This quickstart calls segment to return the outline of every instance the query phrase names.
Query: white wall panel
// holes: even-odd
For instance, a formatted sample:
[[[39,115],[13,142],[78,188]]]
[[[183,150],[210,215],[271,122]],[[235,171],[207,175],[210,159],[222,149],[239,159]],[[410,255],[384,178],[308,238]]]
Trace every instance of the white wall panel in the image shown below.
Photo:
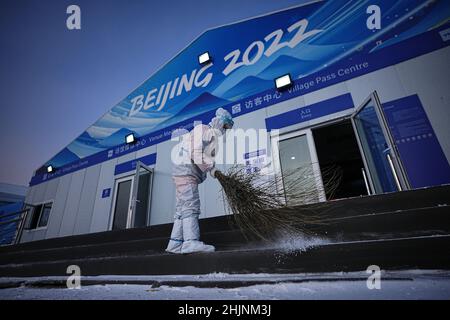
[[[60,177],[59,178],[53,179],[46,183],[47,184],[46,191],[44,197],[44,201],[54,200],[56,196],[58,187],[59,187]]]
[[[41,184],[35,186],[35,191],[33,195],[32,202],[32,204],[38,204],[43,202],[44,201],[48,200],[49,199],[45,199],[45,195],[47,186],[50,182],[51,181],[45,183],[41,183]]]
[[[33,200],[34,193],[36,189],[36,186],[32,186],[28,187],[25,199],[25,203],[32,203],[32,198]]]
[[[65,210],[66,206],[66,201],[68,196],[72,175],[73,174],[69,174],[58,178],[59,182],[57,191],[54,200],[52,207],[47,228],[46,238],[51,238],[58,237],[60,232],[61,225]]]
[[[93,212],[90,228],[90,232],[100,232],[108,230],[109,222],[111,211],[111,206],[114,188],[114,172],[118,159],[113,159],[108,161],[101,164],[101,168],[98,181],[98,185],[95,198],[95,202]],[[102,198],[102,194],[103,190],[111,188],[110,196],[106,198]]]
[[[62,222],[60,230],[60,236],[68,236],[73,234],[74,227],[75,225],[76,217],[80,203],[80,201],[86,169],[84,169],[73,173],[68,193],[68,197],[66,201],[66,205]]]
[[[150,217],[150,224],[153,225],[173,222],[173,217],[175,213],[175,188],[172,179],[172,170],[171,151],[177,142],[167,141],[157,145],[156,149],[157,155],[157,162],[155,166],[155,174],[153,180],[152,201]]]
[[[81,191],[80,203],[77,215],[73,234],[80,234],[89,233],[92,219],[95,200],[97,193],[97,189],[101,167],[101,164],[100,164],[87,168],[84,180],[82,192]]]
[[[357,107],[365,101],[367,97],[369,97],[373,91],[377,91],[379,97],[382,103],[398,99],[405,96],[405,91],[397,73],[395,68],[392,66],[346,81],[347,86],[351,94],[356,107]]]

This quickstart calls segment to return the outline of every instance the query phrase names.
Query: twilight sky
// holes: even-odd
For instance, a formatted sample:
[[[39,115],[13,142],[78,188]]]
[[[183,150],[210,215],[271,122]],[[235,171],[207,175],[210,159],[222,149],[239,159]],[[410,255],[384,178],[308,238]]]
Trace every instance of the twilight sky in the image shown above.
[[[205,30],[214,27],[311,1],[309,0],[66,0],[1,0],[0,6],[0,182],[27,185],[34,171],[68,144]],[[81,9],[81,30],[67,30],[66,25],[66,7],[76,3]]]

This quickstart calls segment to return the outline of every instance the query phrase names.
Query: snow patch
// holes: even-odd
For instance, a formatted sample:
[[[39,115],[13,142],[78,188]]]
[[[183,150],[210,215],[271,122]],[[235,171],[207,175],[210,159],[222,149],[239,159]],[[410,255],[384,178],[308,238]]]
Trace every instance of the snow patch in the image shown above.
[[[322,237],[313,236],[309,236],[302,234],[298,233],[294,234],[284,233],[278,236],[273,243],[264,246],[264,249],[277,249],[284,253],[288,253],[303,252],[309,249],[317,246],[324,245],[331,243],[329,239]]]

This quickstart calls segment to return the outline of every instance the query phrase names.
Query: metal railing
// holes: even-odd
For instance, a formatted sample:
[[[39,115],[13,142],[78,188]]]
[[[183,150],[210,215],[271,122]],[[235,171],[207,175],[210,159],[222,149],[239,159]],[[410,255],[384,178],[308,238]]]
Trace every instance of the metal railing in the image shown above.
[[[25,224],[28,214],[31,208],[27,208],[11,213],[0,216],[1,221],[0,222],[0,241],[1,239],[0,246],[13,245],[19,243]],[[13,231],[4,226],[13,225],[15,222],[16,224],[14,232],[14,236],[12,236],[11,241],[5,241],[8,237],[8,233]],[[3,219],[11,217],[11,219],[5,220]]]

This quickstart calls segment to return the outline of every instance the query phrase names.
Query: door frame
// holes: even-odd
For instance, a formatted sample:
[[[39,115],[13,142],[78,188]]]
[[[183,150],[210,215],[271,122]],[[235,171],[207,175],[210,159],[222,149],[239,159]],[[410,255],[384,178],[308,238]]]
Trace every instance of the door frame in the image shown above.
[[[118,187],[119,183],[131,180],[131,185],[129,198],[128,203],[128,209],[127,220],[126,229],[129,229],[130,211],[132,210],[131,206],[133,193],[133,188],[135,176],[133,173],[132,175],[128,175],[120,178],[115,179],[112,206],[111,213],[110,217],[111,217],[109,225],[109,231],[113,230],[114,221],[116,212],[115,213],[117,198]]]
[[[382,131],[388,145],[389,155],[390,155],[391,161],[388,160],[395,181],[397,185],[398,191],[409,190],[410,186],[405,170],[403,166],[397,149],[387,123],[377,91],[373,91],[353,112],[350,117],[364,165],[365,172],[367,176],[368,183],[370,187],[371,194],[377,194],[374,186],[372,174],[370,170],[366,159],[366,155],[362,146],[362,142],[355,124],[355,118],[360,112],[364,108],[372,101],[373,101],[375,111],[380,122]]]
[[[316,186],[318,191],[318,198],[320,203],[326,201],[326,197],[325,190],[323,184],[321,172],[313,136],[311,128],[304,128],[294,131],[287,132],[279,135],[271,135],[271,146],[273,158],[274,170],[274,174],[282,174],[281,164],[279,150],[279,143],[285,140],[305,135],[307,139],[307,142],[311,160],[311,163],[315,177]],[[281,180],[281,185],[277,186],[279,190],[284,190],[284,185]]]
[[[147,202],[146,223],[147,227],[150,223],[150,216],[151,206],[152,192],[153,180],[154,172],[152,168],[150,168],[140,161],[137,161],[136,166],[136,171],[134,175],[134,181],[133,179],[131,194],[132,194],[130,202],[131,210],[131,214],[127,220],[127,228],[131,228],[134,225],[136,208],[137,196],[138,189],[139,185],[140,169],[142,168],[149,172],[150,176],[149,183],[149,190]]]
[[[320,123],[311,127],[311,131],[313,131],[319,129],[328,127],[333,125],[340,124],[344,122],[350,123],[353,129],[353,133],[354,133],[360,155],[363,162],[363,166],[362,168],[361,175],[364,181],[366,190],[367,191],[367,195],[372,195],[371,186],[370,188],[369,183],[366,172],[367,171],[366,166],[364,155],[362,154],[361,153],[360,143],[356,133],[355,132],[352,119],[351,118],[354,112],[350,113],[352,114],[347,115],[334,119]],[[313,139],[314,137],[314,133],[313,135]],[[314,143],[316,143],[315,141],[314,139]]]

